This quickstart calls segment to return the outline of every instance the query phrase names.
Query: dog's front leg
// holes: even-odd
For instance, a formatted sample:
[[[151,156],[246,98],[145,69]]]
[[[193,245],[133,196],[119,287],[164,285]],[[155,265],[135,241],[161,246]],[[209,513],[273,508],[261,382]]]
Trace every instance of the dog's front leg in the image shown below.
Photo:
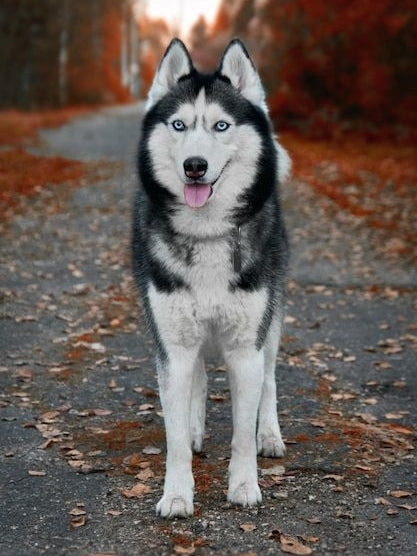
[[[194,362],[195,358],[185,350],[168,350],[168,361],[158,363],[158,375],[160,394],[164,415],[167,445],[166,471],[163,496],[157,504],[157,513],[165,518],[184,517],[193,515],[193,497],[194,481],[192,473],[192,456],[190,430],[190,412]]]
[[[226,355],[226,361],[229,367],[233,414],[233,426],[232,451],[229,472],[228,501],[245,506],[253,505],[261,501],[261,493],[258,485],[257,470],[256,426],[258,409],[262,390],[264,367],[264,358],[263,351],[258,351],[254,349],[240,349]]]

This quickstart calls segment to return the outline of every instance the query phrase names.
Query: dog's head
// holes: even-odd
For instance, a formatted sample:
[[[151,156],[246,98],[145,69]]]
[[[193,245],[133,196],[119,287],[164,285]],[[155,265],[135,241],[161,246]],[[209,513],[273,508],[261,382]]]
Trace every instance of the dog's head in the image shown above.
[[[146,159],[151,163],[152,173],[156,178],[151,195],[162,188],[169,198],[195,212],[207,212],[217,205],[231,209],[236,208],[250,188],[254,188],[263,162],[267,161],[269,170],[268,180],[275,183],[277,152],[268,118],[264,91],[258,74],[243,44],[235,39],[227,46],[216,72],[212,74],[201,74],[195,69],[185,45],[178,39],[174,39],[170,44],[160,64],[149,92],[144,127],[144,140],[146,144]],[[263,188],[267,189],[269,184],[264,183]]]

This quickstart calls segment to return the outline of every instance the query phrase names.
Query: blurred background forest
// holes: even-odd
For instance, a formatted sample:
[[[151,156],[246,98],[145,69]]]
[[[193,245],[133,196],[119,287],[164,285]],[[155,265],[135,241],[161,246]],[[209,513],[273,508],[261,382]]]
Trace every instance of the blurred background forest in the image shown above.
[[[272,116],[278,120],[281,128],[289,126],[319,135],[335,129],[391,130],[399,137],[408,137],[416,126],[417,40],[416,3],[412,0],[381,0],[377,3],[364,0],[335,0],[329,3],[324,0],[222,0],[218,5],[217,16],[209,23],[202,14],[185,37],[201,70],[214,69],[225,45],[233,37],[239,37],[245,41],[259,69],[268,93]],[[178,33],[179,22],[170,20],[167,6],[165,19],[150,18],[147,11],[153,1],[135,0],[3,0],[0,6],[0,49],[2,62],[0,72],[0,106],[33,109],[82,104],[123,102],[141,97],[145,94],[161,54],[172,36]],[[194,2],[197,14],[199,2]]]
[[[296,177],[305,181],[317,192],[331,199],[339,209],[366,220],[371,226],[396,232],[396,250],[407,252],[416,235],[415,210],[416,153],[415,149],[417,114],[416,94],[417,74],[417,8],[415,0],[332,0],[221,0],[217,2],[129,0],[3,0],[0,6],[0,144],[17,146],[39,127],[59,124],[78,111],[110,104],[136,102],[145,97],[160,58],[171,38],[179,34],[189,47],[198,68],[204,71],[214,69],[225,46],[232,37],[239,37],[245,42],[259,70],[267,92],[271,116],[293,158]],[[0,197],[10,185],[9,177],[11,153],[0,155]],[[26,156],[18,164],[30,163]]]

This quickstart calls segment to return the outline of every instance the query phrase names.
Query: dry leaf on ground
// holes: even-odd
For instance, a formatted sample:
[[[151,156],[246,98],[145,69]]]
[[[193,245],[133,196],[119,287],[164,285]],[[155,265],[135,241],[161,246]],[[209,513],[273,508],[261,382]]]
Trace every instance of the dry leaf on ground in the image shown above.
[[[250,532],[254,531],[257,527],[254,523],[244,523],[240,525],[240,529],[241,529],[245,532]]]
[[[280,537],[280,547],[283,552],[296,555],[307,555],[312,554],[312,549],[309,547],[303,544],[295,538],[281,534]]]
[[[408,491],[400,490],[390,491],[390,495],[396,498],[400,498],[409,497],[413,495],[413,493]]]
[[[127,498],[139,498],[146,494],[150,493],[153,490],[149,486],[142,483],[138,483],[135,485],[130,489],[125,488],[121,490],[122,495],[126,497]]]
[[[177,554],[186,555],[190,555],[194,554],[196,549],[195,546],[191,545],[186,547],[186,546],[179,545],[175,545],[174,548],[174,552]]]

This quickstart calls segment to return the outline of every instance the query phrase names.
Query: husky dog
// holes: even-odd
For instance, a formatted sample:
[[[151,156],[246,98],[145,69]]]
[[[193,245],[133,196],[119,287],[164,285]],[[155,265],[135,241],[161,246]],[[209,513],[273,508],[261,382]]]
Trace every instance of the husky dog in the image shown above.
[[[285,450],[277,417],[275,367],[282,322],[288,249],[276,185],[289,173],[290,161],[285,150],[275,142],[259,76],[243,44],[235,39],[226,47],[217,72],[203,75],[195,69],[185,45],[176,38],[170,44],[159,66],[149,93],[138,156],[140,186],[135,207],[133,238],[133,266],[148,323],[156,343],[158,379],[166,429],[167,452],[164,491],[156,512],[164,518],[185,517],[193,514],[193,496],[192,451],[201,452],[204,435],[207,382],[204,361],[207,344],[217,344],[228,368],[233,410],[233,432],[229,470],[228,501],[245,506],[262,501],[257,479],[257,453],[269,457],[282,456]]]

